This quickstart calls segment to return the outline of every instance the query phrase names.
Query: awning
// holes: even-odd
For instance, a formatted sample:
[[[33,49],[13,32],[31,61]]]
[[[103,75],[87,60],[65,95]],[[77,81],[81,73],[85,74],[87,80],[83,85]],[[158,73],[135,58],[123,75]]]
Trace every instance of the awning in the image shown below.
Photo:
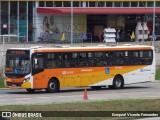
[[[153,8],[102,8],[98,7],[86,8],[80,7],[82,8],[75,8],[74,6],[73,11],[73,13],[76,14],[153,14]],[[42,7],[38,7],[37,9],[37,13],[41,13],[56,14],[70,14],[71,12],[71,8],[56,8]],[[160,12],[160,8],[156,8],[155,11],[155,12],[159,14]]]

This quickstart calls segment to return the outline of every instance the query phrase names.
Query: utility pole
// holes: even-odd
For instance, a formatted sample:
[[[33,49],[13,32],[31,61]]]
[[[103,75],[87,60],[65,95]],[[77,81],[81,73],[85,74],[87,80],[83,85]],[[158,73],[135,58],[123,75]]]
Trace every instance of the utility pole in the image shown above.
[[[73,44],[73,0],[71,0],[71,44]]]
[[[152,37],[152,46],[155,47],[155,36],[156,38],[155,31],[155,6],[156,8],[155,4],[155,0],[154,0],[153,7],[153,24]]]

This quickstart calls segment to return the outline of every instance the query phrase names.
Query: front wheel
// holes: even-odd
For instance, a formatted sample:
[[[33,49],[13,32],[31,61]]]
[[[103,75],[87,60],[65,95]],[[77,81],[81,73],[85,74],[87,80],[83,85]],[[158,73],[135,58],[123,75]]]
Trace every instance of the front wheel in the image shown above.
[[[59,86],[57,81],[55,80],[50,80],[48,83],[48,87],[46,88],[46,92],[53,93],[53,92],[57,92],[59,90]]]
[[[119,89],[124,87],[124,81],[122,77],[120,76],[115,76],[113,80],[113,88],[115,89]]]
[[[28,93],[34,93],[35,91],[35,89],[33,89],[29,88],[31,89],[26,89]]]

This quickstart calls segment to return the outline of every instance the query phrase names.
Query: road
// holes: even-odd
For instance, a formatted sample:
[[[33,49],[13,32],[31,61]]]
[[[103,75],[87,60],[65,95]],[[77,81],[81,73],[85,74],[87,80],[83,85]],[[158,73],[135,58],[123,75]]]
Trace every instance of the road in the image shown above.
[[[140,99],[147,98],[151,99],[156,98],[160,98],[160,91],[159,93],[160,87],[160,82],[156,81],[155,82],[143,83],[128,85],[126,85],[124,89],[114,90],[112,90],[108,88],[103,88],[99,90],[93,90],[89,88],[87,88],[87,90],[88,100],[84,100],[83,98],[84,94],[84,88],[76,88],[64,89],[57,93],[47,93],[44,91],[36,91],[35,93],[31,94],[27,93],[25,90],[21,89],[0,89],[0,106],[7,105],[11,105],[30,104],[37,104],[56,103],[69,102],[86,101],[108,100],[121,99],[140,98]]]

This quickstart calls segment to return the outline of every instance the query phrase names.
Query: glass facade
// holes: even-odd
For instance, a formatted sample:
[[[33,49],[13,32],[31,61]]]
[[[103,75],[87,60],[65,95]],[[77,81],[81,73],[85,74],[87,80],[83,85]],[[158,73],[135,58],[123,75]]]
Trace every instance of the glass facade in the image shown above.
[[[33,6],[34,2],[18,2],[15,1],[11,2],[0,2],[1,19],[0,28],[1,26],[0,34],[2,35],[6,34],[10,34],[19,35],[18,41],[22,42],[24,39],[25,37],[25,41],[33,41],[33,33],[32,35],[33,28],[32,30],[33,22]]]
[[[66,27],[66,29],[70,29],[69,23],[70,19],[70,15],[63,14],[59,15],[55,15],[50,13],[43,14],[38,14],[36,10],[36,8],[40,7],[43,8],[70,8],[71,6],[71,2],[69,1],[41,1],[37,2],[29,1],[22,1],[24,2],[18,1],[7,1],[3,2],[0,2],[0,33],[1,35],[8,34],[15,34],[19,36],[17,41],[20,42],[27,41],[25,42],[36,41],[40,36],[40,34],[36,32],[39,31],[41,24],[43,24],[43,19],[47,16],[55,19],[51,22],[55,22],[57,24],[56,27],[59,27],[59,33],[63,32],[67,32],[62,30]],[[93,29],[96,27],[97,28],[101,28],[101,29],[107,26],[116,28],[117,29],[123,29],[123,34],[125,37],[128,33],[128,31],[130,35],[132,31],[134,31],[137,21],[141,21],[141,22],[145,21],[148,23],[150,31],[152,30],[152,18],[153,18],[152,14],[151,14],[145,13],[147,14],[113,14],[115,15],[107,14],[84,14],[87,16],[74,17],[74,22],[77,24],[73,27],[79,31],[80,26],[82,26],[87,30],[85,31],[81,31],[84,32],[91,33],[93,37],[92,36],[93,40],[99,39],[98,33],[94,34],[95,33]],[[140,2],[124,2],[116,1],[112,2],[108,1],[100,1],[102,2],[94,1],[73,1],[73,7],[76,8],[80,8],[84,7],[89,8],[93,8],[97,7],[102,8],[117,8],[115,9],[124,8],[153,8],[153,2],[148,1],[144,2],[138,1]],[[156,13],[156,30],[157,34],[160,34],[160,24],[159,20],[160,16]],[[160,7],[160,1],[156,1],[156,8]],[[68,23],[64,25],[65,21],[69,22]],[[83,20],[75,20],[78,19],[80,18]],[[56,28],[51,28],[54,29]]]

